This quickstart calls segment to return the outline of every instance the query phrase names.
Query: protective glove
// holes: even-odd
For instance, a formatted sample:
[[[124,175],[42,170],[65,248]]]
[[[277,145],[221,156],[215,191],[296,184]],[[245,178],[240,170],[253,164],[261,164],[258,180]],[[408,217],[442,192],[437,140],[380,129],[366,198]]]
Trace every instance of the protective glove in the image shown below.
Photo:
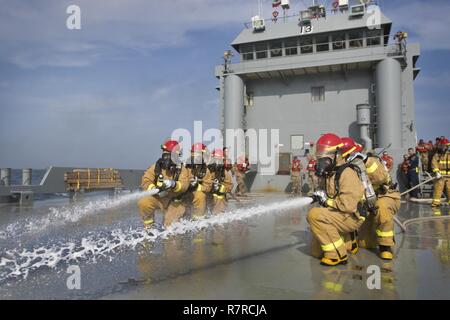
[[[326,202],[328,198],[325,192],[326,191],[321,190],[317,190],[319,191],[315,191],[312,195],[313,201],[313,203],[317,202],[321,205],[325,207],[327,206]]]
[[[441,179],[442,177],[441,173],[440,172],[436,172],[435,174],[435,178],[437,179]]]
[[[176,182],[173,180],[169,179],[165,179],[164,181],[163,179],[162,186],[164,190],[168,190],[172,189],[176,186]]]

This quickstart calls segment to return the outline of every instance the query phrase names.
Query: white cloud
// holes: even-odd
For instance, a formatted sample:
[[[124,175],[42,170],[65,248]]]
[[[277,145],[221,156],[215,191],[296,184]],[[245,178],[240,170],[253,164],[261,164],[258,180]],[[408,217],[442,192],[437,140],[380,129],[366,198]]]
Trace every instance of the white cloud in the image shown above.
[[[235,26],[249,19],[257,7],[255,1],[203,0],[181,0],[165,1],[131,0],[126,1],[114,0],[102,1],[78,0],[77,4],[81,9],[82,30],[67,30],[65,22],[68,16],[65,11],[70,1],[0,1],[1,10],[0,17],[0,42],[4,45],[0,49],[0,58],[25,68],[33,68],[41,66],[76,67],[87,66],[101,59],[120,57],[126,49],[142,54],[147,54],[154,49],[170,46],[179,46],[188,43],[188,32],[196,30],[211,30],[219,26],[225,27],[229,24]]]

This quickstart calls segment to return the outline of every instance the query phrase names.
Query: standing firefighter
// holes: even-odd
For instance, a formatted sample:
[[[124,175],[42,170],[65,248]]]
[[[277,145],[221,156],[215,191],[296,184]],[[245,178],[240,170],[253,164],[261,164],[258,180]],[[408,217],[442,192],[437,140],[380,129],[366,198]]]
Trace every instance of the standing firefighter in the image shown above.
[[[311,193],[315,191],[316,191],[318,184],[316,172],[316,164],[317,164],[316,160],[314,156],[310,154],[308,154],[308,163],[307,168],[308,180],[309,192]]]
[[[207,166],[208,156],[208,151],[206,147],[203,143],[194,143],[191,148],[191,163],[186,166],[189,171],[189,175],[190,183],[187,196],[187,200],[192,201],[192,218],[195,220],[204,217],[206,213],[206,195],[210,192],[212,185],[212,176]]]
[[[359,201],[364,197],[364,188],[360,180],[356,171],[350,165],[346,164],[341,154],[342,140],[334,134],[329,133],[324,135],[318,140],[316,145],[317,167],[317,174],[325,180],[325,190],[316,191],[313,195],[314,201],[319,203],[322,207],[314,207],[308,212],[307,219],[313,234],[320,244],[323,254],[321,261],[323,265],[333,266],[347,263],[347,250],[342,235],[354,232],[360,227],[363,221],[357,210]]]
[[[159,209],[164,213],[164,224],[166,227],[179,219],[185,212],[185,208],[181,201],[177,200],[178,196],[187,191],[189,184],[189,174],[187,169],[182,166],[179,159],[181,151],[179,143],[173,140],[168,140],[161,146],[162,150],[162,157],[145,172],[141,182],[141,188],[148,191],[156,189],[160,191],[156,195],[148,196],[143,198],[138,201],[138,205],[145,228],[150,229],[154,224],[154,212]]]
[[[227,160],[224,158],[224,154],[222,149],[216,149],[212,154],[212,158],[209,167],[211,174],[213,182],[213,186],[211,191],[213,199],[212,200],[212,210],[213,214],[217,214],[226,210],[226,193],[232,192],[233,186],[232,180],[230,172],[227,169],[224,162]]]
[[[422,165],[422,170],[425,171],[423,172],[428,171],[428,160],[430,148],[429,147],[424,141],[425,140],[421,139],[420,140],[417,146],[416,147],[416,152],[419,154]]]
[[[291,172],[292,194],[301,194],[301,189],[303,184],[302,181],[302,172],[301,174],[302,166],[301,161],[296,155],[293,159],[291,166]]]
[[[245,176],[248,171],[249,171],[250,167],[247,157],[243,156],[238,159],[238,162],[235,166],[235,174],[237,182],[237,186],[236,195],[245,196],[248,191],[247,188],[245,181]]]
[[[365,207],[370,215],[363,225],[360,232],[362,241],[366,247],[371,247],[369,239],[376,235],[376,242],[379,247],[379,254],[382,259],[389,260],[393,259],[392,247],[394,246],[394,216],[400,208],[400,193],[398,192],[386,167],[378,157],[365,155],[361,153],[362,147],[350,138],[342,138],[344,145],[342,148],[343,155],[349,163],[353,163],[365,171],[368,181],[363,181],[366,190],[365,195]]]
[[[435,175],[436,179],[434,183],[433,199],[432,204],[433,207],[438,207],[441,202],[441,197],[445,188],[448,203],[450,204],[450,155],[449,148],[450,144],[448,139],[444,138],[439,140],[437,147],[437,151],[432,160],[432,170]]]

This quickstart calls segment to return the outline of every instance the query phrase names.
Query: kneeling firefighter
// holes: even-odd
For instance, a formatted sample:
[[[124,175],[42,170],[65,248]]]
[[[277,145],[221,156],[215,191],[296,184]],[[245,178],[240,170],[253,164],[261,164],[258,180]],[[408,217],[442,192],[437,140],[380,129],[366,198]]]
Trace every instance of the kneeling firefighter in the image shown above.
[[[333,266],[347,263],[347,250],[342,235],[354,232],[360,227],[364,220],[360,216],[358,212],[358,204],[364,195],[364,188],[356,171],[353,166],[346,164],[341,154],[342,140],[334,134],[328,133],[319,138],[316,145],[317,167],[317,174],[323,179],[325,190],[320,190],[313,193],[313,200],[322,206],[309,209],[307,220],[310,225],[313,234],[316,240],[320,243],[323,255],[321,262],[323,265]]]
[[[344,145],[342,148],[343,155],[347,162],[355,165],[361,169],[365,193],[364,209],[367,213],[368,218],[361,229],[361,243],[366,247],[374,247],[369,238],[376,236],[376,243],[379,248],[379,257],[388,261],[393,259],[392,247],[394,246],[394,217],[400,207],[400,201],[401,197],[394,184],[388,170],[378,157],[374,156],[369,156],[362,153],[362,146],[358,144],[351,138],[342,138]]]
[[[226,167],[226,160],[224,157],[224,153],[222,149],[216,149],[212,154],[212,158],[209,165],[209,169],[212,173],[213,185],[211,192],[213,197],[212,202],[212,210],[213,214],[217,214],[226,210],[226,194],[231,192],[233,188],[233,184],[231,175],[229,171]]]
[[[141,185],[141,189],[150,191],[155,189],[159,191],[157,194],[145,197],[138,201],[138,205],[145,228],[150,229],[154,224],[154,214],[155,210],[161,210],[164,216],[164,226],[168,226],[182,217],[185,212],[185,207],[177,198],[180,194],[185,193],[189,186],[189,171],[180,163],[181,148],[178,142],[173,140],[168,140],[161,146],[162,150],[162,157],[145,172],[142,178]]]
[[[212,176],[207,166],[208,159],[209,155],[206,146],[202,143],[196,143],[192,145],[191,152],[191,163],[186,166],[189,171],[190,183],[188,191],[187,198],[192,204],[192,218],[195,220],[199,219],[205,216],[207,207],[206,204],[206,198],[212,187]]]

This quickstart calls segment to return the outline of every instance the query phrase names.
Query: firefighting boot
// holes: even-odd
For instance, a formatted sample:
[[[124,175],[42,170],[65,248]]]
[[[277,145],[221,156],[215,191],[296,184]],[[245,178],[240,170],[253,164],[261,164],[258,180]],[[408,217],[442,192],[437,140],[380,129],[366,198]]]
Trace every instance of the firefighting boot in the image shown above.
[[[392,248],[388,246],[384,246],[380,245],[379,248],[379,255],[381,259],[386,260],[392,260],[393,258],[393,254],[391,249]]]
[[[344,265],[348,263],[347,262],[348,258],[346,254],[345,256],[335,259],[324,257],[322,258],[320,263],[323,265],[328,266],[335,266],[340,264]]]
[[[350,252],[355,255],[358,251],[359,250],[358,239],[357,237],[358,235],[357,231],[355,231],[350,233],[351,243],[351,248]]]

